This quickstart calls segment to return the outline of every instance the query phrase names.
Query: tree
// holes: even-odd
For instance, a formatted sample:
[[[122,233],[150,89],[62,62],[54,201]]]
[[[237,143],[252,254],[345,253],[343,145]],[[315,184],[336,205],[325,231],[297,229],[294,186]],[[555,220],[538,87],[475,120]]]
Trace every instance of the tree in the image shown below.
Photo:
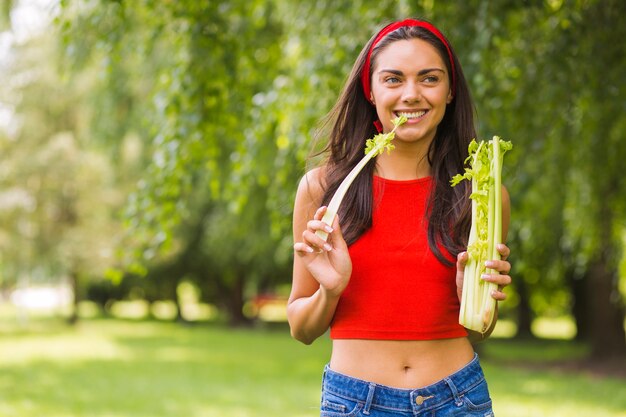
[[[196,263],[195,275],[213,302],[224,305],[234,324],[244,321],[241,310],[245,295],[268,282],[286,282],[290,277],[285,273],[291,257],[290,216],[294,191],[303,166],[312,122],[330,107],[328,98],[308,76],[311,69],[324,64],[321,81],[336,82],[344,76],[334,72],[330,64],[349,61],[341,51],[329,57],[300,40],[307,33],[289,20],[295,11],[321,13],[315,7],[281,2],[212,2],[207,4],[188,1],[155,5],[151,2],[123,3],[66,2],[61,22],[78,67],[88,64],[92,58],[87,51],[101,49],[109,51],[107,83],[114,83],[113,74],[150,74],[157,82],[150,94],[157,106],[148,103],[143,109],[144,114],[151,114],[154,153],[141,189],[132,197],[128,212],[132,233],[140,236],[136,258],[148,263],[155,255],[177,258],[190,238],[188,223],[206,228],[199,248],[205,261]],[[329,44],[339,38],[343,15],[323,25]],[[328,2],[328,9],[347,10],[347,3]],[[137,49],[144,53],[145,64],[134,59]],[[167,61],[154,56],[157,50],[166,55]],[[300,113],[303,109],[309,113],[304,122]],[[285,276],[271,277],[280,271]]]
[[[6,238],[0,244],[4,257],[2,265],[7,283],[23,278],[33,283],[51,282],[56,283],[67,278],[74,289],[75,301],[79,299],[86,278],[99,274],[110,265],[117,230],[121,224],[114,218],[113,209],[121,203],[119,195],[112,187],[112,170],[108,159],[83,136],[85,131],[81,129],[86,109],[77,104],[84,100],[83,92],[91,90],[85,78],[79,77],[64,81],[59,72],[55,37],[47,38],[34,38],[13,47],[13,61],[6,69],[5,83],[0,91],[3,103],[14,115],[2,142],[2,164],[4,168],[1,180],[3,196],[12,195],[14,203],[4,207],[0,214]],[[75,308],[70,319],[75,320],[77,316]]]
[[[313,144],[319,119],[329,110],[362,44],[384,21],[414,14],[435,20],[457,48],[478,107],[481,137],[497,133],[513,141],[516,149],[507,157],[506,172],[514,213],[510,234],[515,277],[522,280],[512,298],[520,304],[522,331],[528,334],[534,315],[574,313],[581,331],[612,326],[609,332],[588,334],[596,355],[624,355],[623,302],[617,287],[619,261],[623,260],[624,206],[624,176],[618,171],[626,153],[620,134],[624,127],[624,46],[614,41],[624,34],[617,20],[625,7],[618,1],[557,2],[471,1],[462,3],[345,1],[293,2],[282,1],[124,2],[66,0],[60,20],[75,71],[101,60],[107,70],[100,91],[112,91],[95,96],[112,111],[106,119],[116,125],[93,133],[115,149],[116,140],[126,132],[124,115],[129,115],[148,154],[146,172],[127,209],[135,258],[147,264],[152,258],[185,259],[209,302],[222,302],[233,322],[240,322],[242,300],[268,282],[285,282],[291,254],[290,218],[293,193]]]
[[[533,288],[531,296],[536,311],[541,304],[554,309],[557,300],[570,301],[579,330],[592,344],[595,357],[626,356],[623,301],[618,289],[618,261],[624,257],[621,235],[624,230],[624,183],[618,162],[626,156],[626,150],[619,134],[624,124],[622,107],[625,85],[621,75],[626,65],[623,45],[610,41],[624,34],[617,18],[623,11],[623,3],[594,1],[578,4],[527,5],[509,8],[506,2],[496,4],[490,12],[501,18],[485,19],[492,24],[486,53],[482,56],[480,72],[492,75],[478,89],[487,125],[513,140],[516,146],[511,194],[515,214],[512,229],[515,239],[518,263],[516,270],[524,279],[524,285]]]

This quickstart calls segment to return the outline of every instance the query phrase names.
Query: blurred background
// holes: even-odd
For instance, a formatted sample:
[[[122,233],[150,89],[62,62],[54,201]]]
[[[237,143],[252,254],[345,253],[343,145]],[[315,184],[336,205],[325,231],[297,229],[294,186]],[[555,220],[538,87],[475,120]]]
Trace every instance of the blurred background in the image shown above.
[[[626,294],[626,131],[626,3],[620,0],[433,1],[345,0],[0,0],[0,416],[316,416],[321,373],[331,348],[326,337],[307,348],[290,339],[285,314],[292,264],[291,213],[297,182],[314,161],[309,159],[320,119],[330,110],[362,46],[385,22],[409,16],[427,18],[442,29],[458,53],[476,103],[481,139],[497,134],[515,144],[506,157],[503,179],[511,194],[512,220],[508,239],[514,278],[492,339],[476,347],[484,358],[497,416],[626,416],[626,348],[624,298]]]

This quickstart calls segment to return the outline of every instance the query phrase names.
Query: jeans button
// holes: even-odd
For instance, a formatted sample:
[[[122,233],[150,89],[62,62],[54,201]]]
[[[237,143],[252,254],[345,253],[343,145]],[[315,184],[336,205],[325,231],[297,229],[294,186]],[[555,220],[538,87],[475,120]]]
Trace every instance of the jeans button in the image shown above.
[[[421,406],[426,400],[434,397],[434,395],[433,395],[426,397],[420,395],[415,398],[416,405]]]

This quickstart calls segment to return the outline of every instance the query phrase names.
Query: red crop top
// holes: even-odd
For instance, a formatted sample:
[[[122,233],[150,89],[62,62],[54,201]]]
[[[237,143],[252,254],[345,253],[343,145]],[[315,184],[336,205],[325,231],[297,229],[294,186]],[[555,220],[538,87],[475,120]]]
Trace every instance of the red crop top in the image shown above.
[[[330,337],[334,339],[432,340],[467,336],[466,330],[458,323],[459,307],[455,278],[456,267],[443,265],[431,251],[428,244],[425,214],[432,183],[431,177],[407,181],[388,180],[375,176],[373,186],[374,209],[371,228],[349,247],[353,268],[351,279],[337,306],[331,326]]]

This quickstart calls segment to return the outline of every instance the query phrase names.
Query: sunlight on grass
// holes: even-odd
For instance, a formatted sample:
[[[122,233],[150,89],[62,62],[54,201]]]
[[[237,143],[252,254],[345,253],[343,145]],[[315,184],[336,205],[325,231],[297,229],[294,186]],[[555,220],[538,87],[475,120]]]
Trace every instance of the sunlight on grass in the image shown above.
[[[76,416],[119,417],[168,417],[175,416],[198,417],[264,417],[271,416],[318,417],[321,374],[330,352],[330,341],[326,335],[309,347],[291,340],[287,327],[279,327],[276,331],[232,330],[205,323],[185,326],[155,321],[83,320],[73,329],[51,321],[40,324],[31,322],[28,328],[3,326],[0,330],[0,417],[72,417]],[[542,370],[540,364],[552,358],[575,358],[587,352],[585,347],[563,340],[518,342],[506,339],[495,339],[485,343],[483,361],[498,416],[568,417],[573,416],[623,417],[626,406],[626,388],[623,380],[593,377],[579,373]]]
[[[550,371],[549,365],[582,359],[589,353],[589,347],[573,341],[553,339],[519,341],[510,339],[494,339],[485,343],[482,354],[485,371],[493,399],[496,415],[516,417],[529,416],[555,416],[560,417],[579,416],[626,417],[626,384],[617,377],[601,377],[572,369],[557,368]]]
[[[534,320],[531,326],[531,330],[534,335],[540,338],[559,339],[570,340],[574,338],[576,334],[576,326],[574,320],[570,317],[558,317],[554,318],[548,317],[541,317]],[[491,337],[500,338],[510,338],[516,335],[517,325],[513,320],[503,319],[498,319],[496,326]]]
[[[491,339],[481,346],[482,352],[481,354],[493,361],[509,363],[513,362],[533,364],[537,365],[547,362],[582,359],[589,353],[589,347],[583,344],[565,340],[546,339],[530,340],[498,339]]]
[[[202,303],[187,303],[182,305],[182,314],[186,320],[191,321],[203,321],[212,320],[217,317],[218,311],[215,306]]]
[[[133,301],[118,301],[112,304],[111,309],[111,314],[117,317],[127,319],[140,319],[145,318],[148,314],[150,306],[145,300],[137,300]]]
[[[491,336],[497,338],[508,338],[514,336],[517,330],[517,327],[515,322],[511,320],[499,319],[496,324],[496,326],[492,332]]]
[[[35,333],[3,338],[3,342],[0,346],[0,365],[7,359],[12,365],[23,364],[28,364],[32,362],[53,361],[58,363],[67,362],[76,363],[82,360],[103,359],[132,360],[132,352],[123,346],[118,344],[107,335],[88,327],[75,330],[65,328],[62,332],[39,334]]]
[[[513,367],[494,366],[488,360],[484,361],[485,371],[494,403],[495,415],[511,417],[545,416],[554,417],[586,416],[593,417],[624,417],[626,408],[626,388],[621,380],[614,378],[600,379],[573,372],[560,374],[555,372],[550,372]]]
[[[151,304],[150,310],[153,316],[158,319],[163,320],[172,320],[176,318],[177,314],[177,309],[176,304],[172,301],[157,301]]]
[[[100,309],[96,303],[91,301],[82,301],[78,303],[78,313],[80,317],[89,319],[90,318],[94,318],[98,317],[101,313]]]
[[[576,333],[576,326],[574,320],[570,317],[561,317],[555,318],[541,317],[534,320],[531,327],[533,334],[538,337],[564,339],[571,339],[575,337]]]

